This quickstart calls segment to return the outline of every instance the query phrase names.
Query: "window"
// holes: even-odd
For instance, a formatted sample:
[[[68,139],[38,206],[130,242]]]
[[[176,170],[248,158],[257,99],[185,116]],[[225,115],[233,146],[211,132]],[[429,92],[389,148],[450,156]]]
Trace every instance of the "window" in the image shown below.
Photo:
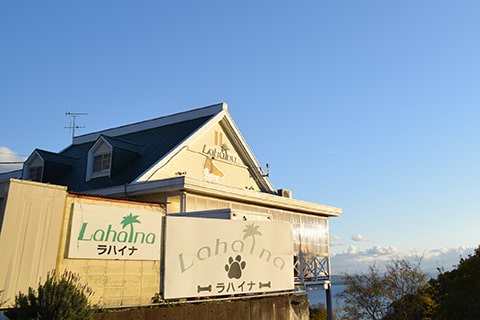
[[[105,138],[101,136],[91,148],[88,152],[87,164],[86,177],[86,181],[90,181],[91,179],[103,177],[110,177],[112,165],[113,158],[113,147]]]
[[[219,131],[215,131],[214,134],[214,145],[221,146],[223,145],[223,133]]]
[[[42,169],[44,169],[40,166],[31,166],[29,169],[29,179],[33,181],[39,181],[39,183],[42,179]]]
[[[100,172],[104,170],[108,170],[110,169],[110,165],[111,153],[105,153],[103,154],[96,155],[94,156],[93,165],[93,172]]]
[[[44,174],[43,170],[45,166],[43,158],[40,155],[39,151],[35,150],[31,155],[25,162],[22,171],[22,179],[33,181],[41,182]]]

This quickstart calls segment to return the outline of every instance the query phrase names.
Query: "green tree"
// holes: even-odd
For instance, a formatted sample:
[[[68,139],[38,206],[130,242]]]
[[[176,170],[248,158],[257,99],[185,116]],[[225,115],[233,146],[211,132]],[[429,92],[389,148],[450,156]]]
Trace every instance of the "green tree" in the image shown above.
[[[408,294],[395,301],[393,301],[389,308],[384,320],[431,320],[436,303],[430,293],[430,288],[427,284],[425,287],[412,294]]]
[[[37,291],[30,287],[27,294],[19,293],[15,298],[15,303],[12,308],[7,310],[6,314],[10,319],[29,320],[49,319],[50,320],[72,320],[93,319],[94,310],[92,308],[87,298],[93,294],[91,289],[85,285],[80,284],[79,277],[75,273],[64,271],[57,280],[54,272],[49,273],[44,284],[40,284]]]
[[[366,273],[356,274],[345,274],[345,288],[339,295],[344,301],[343,319],[371,319],[373,320],[382,319],[386,313],[389,303],[387,296],[385,279],[376,266],[377,265],[370,265],[368,270]]]
[[[328,316],[328,313],[326,308],[323,304],[319,304],[314,307],[309,308],[310,315],[309,319],[312,320],[327,320]]]
[[[387,295],[391,302],[386,315],[383,319],[394,320],[416,320],[429,319],[433,311],[434,303],[429,293],[427,284],[428,278],[427,274],[423,273],[420,267],[421,259],[414,263],[405,259],[397,259],[390,262],[387,266],[385,277],[387,284]]]
[[[371,265],[366,273],[350,275],[345,275],[345,287],[344,291],[340,293],[340,297],[344,299],[343,319],[369,319],[373,320],[386,319],[403,319],[408,320],[423,319],[424,315],[423,309],[428,309],[425,305],[424,296],[419,294],[425,287],[427,283],[427,275],[420,270],[421,258],[416,262],[412,262],[406,259],[394,259],[386,264],[386,270],[382,273],[375,265]],[[420,314],[420,318],[416,317]]]
[[[458,319],[467,320],[480,319],[480,245],[475,251],[473,255],[469,255],[466,259],[462,258],[456,268],[448,272],[443,272],[438,275],[437,279],[431,280],[432,294],[438,304],[434,314],[434,319],[442,319],[454,320]]]

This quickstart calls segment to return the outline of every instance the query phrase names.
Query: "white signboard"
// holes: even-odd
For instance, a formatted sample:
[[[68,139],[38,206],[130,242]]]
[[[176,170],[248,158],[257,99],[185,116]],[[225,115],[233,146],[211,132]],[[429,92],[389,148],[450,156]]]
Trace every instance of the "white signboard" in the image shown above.
[[[109,259],[122,260],[160,260],[162,212],[151,209],[128,207],[117,207],[110,205],[100,205],[75,203],[73,209],[72,223],[70,237],[68,256],[70,258]]]
[[[290,223],[274,221],[239,221],[168,216],[166,223],[165,270],[164,299],[245,294],[289,290],[294,289],[293,260],[293,250],[292,229]]]

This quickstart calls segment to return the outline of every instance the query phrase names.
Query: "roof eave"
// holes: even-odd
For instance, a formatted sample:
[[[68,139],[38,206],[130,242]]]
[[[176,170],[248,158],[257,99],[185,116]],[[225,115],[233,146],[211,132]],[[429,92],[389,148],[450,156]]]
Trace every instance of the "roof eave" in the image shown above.
[[[231,117],[227,111],[222,121],[225,130],[230,132],[230,136],[234,137],[237,149],[238,147],[246,157],[247,164],[250,169],[252,175],[256,181],[262,188],[264,192],[271,193],[276,193],[276,190],[270,181],[267,175],[263,173],[261,165],[256,158],[254,154],[247,144],[240,131]]]
[[[263,192],[244,190],[211,183],[190,178],[186,176],[167,179],[130,184],[108,188],[88,191],[89,194],[112,196],[137,196],[155,193],[184,192],[201,195],[205,195],[247,203],[265,206],[308,214],[332,217],[339,217],[342,213],[342,209],[326,205],[309,202],[301,200],[283,197]]]

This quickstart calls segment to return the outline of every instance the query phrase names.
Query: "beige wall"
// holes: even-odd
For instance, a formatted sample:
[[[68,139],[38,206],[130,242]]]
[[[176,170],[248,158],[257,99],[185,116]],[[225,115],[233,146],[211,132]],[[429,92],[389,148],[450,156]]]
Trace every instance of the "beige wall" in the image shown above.
[[[296,253],[310,254],[318,256],[329,256],[329,241],[328,218],[326,217],[297,213],[290,211],[232,201],[219,199],[211,197],[188,194],[186,196],[186,212],[230,208],[234,210],[241,210],[246,212],[270,214],[275,221],[285,221],[291,223],[293,232],[294,242],[294,249]]]
[[[0,290],[4,290],[0,298],[1,302],[7,300],[7,306],[12,304],[18,291],[27,292],[29,287],[37,288],[40,280],[44,280],[48,272],[54,270],[58,251],[65,201],[67,193],[65,187],[11,179],[1,187],[3,191],[9,191],[4,199],[5,203],[5,208],[0,236],[1,259],[0,268]]]
[[[12,179],[8,182],[0,184],[0,196],[5,204],[2,228],[0,232],[0,246],[2,253],[0,268],[0,290],[3,290],[0,301],[7,301],[6,306],[12,305],[18,292],[28,292],[29,287],[36,289],[39,283],[44,281],[48,272],[55,270],[60,273],[66,270],[76,273],[80,276],[80,282],[92,288],[94,292],[91,302],[100,306],[111,306],[149,304],[152,298],[160,289],[160,260],[112,260],[90,259],[69,259],[67,250],[70,233],[72,204],[99,204],[105,206],[125,207],[158,211],[164,216],[164,209],[160,205],[67,194],[66,187]]]
[[[39,281],[45,279],[47,273],[55,269],[59,272],[66,270],[79,274],[81,282],[92,288],[95,293],[91,298],[91,302],[103,306],[140,305],[150,303],[152,298],[160,292],[160,284],[161,260],[115,260],[68,258],[67,250],[72,220],[72,209],[74,204],[95,204],[105,206],[126,207],[159,211],[164,216],[165,211],[161,204],[126,201],[68,194],[65,187],[13,179],[5,184],[0,184],[0,195],[5,205],[4,217],[0,237],[0,247],[2,251],[2,259],[0,265],[0,290],[4,290],[1,300],[9,299],[9,304],[13,303],[15,295],[20,291],[26,292],[29,286],[37,289]],[[254,212],[263,212],[271,214],[275,220],[292,222],[294,233],[295,251],[320,255],[328,255],[328,218],[301,214],[260,206],[196,195],[187,194],[185,209],[191,211],[221,208],[229,208]],[[168,199],[173,209],[178,209],[180,200],[176,198]]]
[[[247,167],[233,146],[229,138],[220,125],[217,124],[198,139],[183,149],[171,159],[152,176],[149,180],[159,180],[174,177],[180,175],[186,175],[192,178],[226,186],[259,191],[259,187],[251,176]],[[205,172],[205,163],[207,158],[211,159],[214,156],[213,164],[215,167],[214,173]],[[224,156],[224,159],[216,153],[222,151],[222,145],[224,145],[229,149],[225,153],[229,156]]]
[[[72,271],[80,276],[81,282],[86,284],[93,289],[94,295],[90,298],[91,302],[100,306],[113,306],[146,304],[151,303],[151,299],[160,289],[160,260],[112,260],[90,259],[71,259],[67,257],[69,235],[69,227],[71,223],[71,209],[73,204],[100,204],[103,206],[109,206],[149,209],[164,212],[162,208],[157,204],[146,204],[135,202],[130,202],[119,200],[112,200],[69,195],[66,202],[66,209],[63,221],[62,233],[59,250],[59,255],[57,265],[57,270],[61,271],[66,270]]]

